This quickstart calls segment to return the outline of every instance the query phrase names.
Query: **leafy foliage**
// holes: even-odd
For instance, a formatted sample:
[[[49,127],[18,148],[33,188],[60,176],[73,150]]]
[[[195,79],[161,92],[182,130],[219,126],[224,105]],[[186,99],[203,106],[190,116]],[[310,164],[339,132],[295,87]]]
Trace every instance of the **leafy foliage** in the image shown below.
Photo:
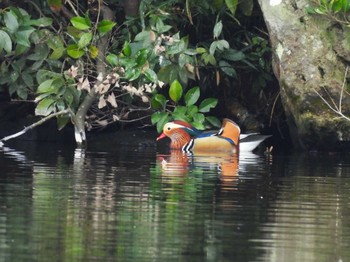
[[[350,2],[347,0],[316,0],[312,2],[314,2],[315,6],[307,9],[309,12],[323,15],[331,13],[336,14],[340,13],[341,12],[346,13],[350,8]]]
[[[170,101],[166,99],[165,95],[157,94],[152,98],[152,104],[154,108],[159,108],[164,109],[153,114],[151,119],[153,124],[157,124],[157,131],[160,132],[166,123],[172,120],[182,120],[192,124],[192,125],[198,129],[203,130],[206,126],[211,125],[218,127],[220,126],[220,121],[215,117],[205,116],[203,115],[211,110],[209,109],[215,108],[217,104],[218,100],[215,98],[207,98],[202,101],[199,105],[200,106],[196,105],[200,97],[200,87],[194,87],[188,90],[183,97],[183,88],[181,84],[176,80],[170,85],[169,93]],[[173,111],[166,110],[166,105],[170,102],[176,104]],[[181,105],[177,103],[182,99],[184,103]]]
[[[55,37],[51,31],[45,29],[52,24],[52,19],[45,17],[37,19],[32,19],[28,13],[24,10],[19,8],[11,7],[0,13],[0,56],[2,61],[0,67],[0,86],[3,90],[6,87],[11,95],[15,95],[22,99],[26,99],[34,96],[37,82],[35,76],[39,68],[55,69],[61,66],[60,62],[53,60],[54,57],[58,58],[60,53],[58,50],[63,44],[59,37]]]
[[[103,126],[115,121],[128,120],[132,118],[130,112],[144,112],[140,119],[153,113],[152,122],[160,130],[163,124],[170,119],[181,119],[190,122],[199,129],[218,124],[217,118],[204,115],[231,96],[244,98],[241,91],[243,85],[251,86],[259,92],[267,85],[270,67],[267,57],[270,51],[266,39],[242,29],[239,18],[252,15],[254,7],[253,0],[242,1],[234,0],[214,0],[212,4],[205,1],[194,0],[188,1],[168,0],[164,1],[142,0],[139,7],[139,17],[131,17],[120,19],[118,29],[116,21],[103,20],[92,6],[77,3],[69,6],[61,1],[51,0],[47,3],[52,11],[58,12],[64,8],[69,9],[75,14],[68,19],[62,17],[56,18],[59,23],[53,24],[51,19],[40,14],[40,18],[34,20],[21,8],[5,8],[0,14],[0,57],[4,58],[0,68],[0,86],[8,88],[11,96],[23,99],[34,99],[37,104],[35,114],[44,116],[68,108],[74,114],[91,90],[98,98],[86,118],[88,127]],[[102,76],[98,72],[97,63],[103,59],[100,55],[99,44],[103,36],[111,33]],[[243,71],[245,75],[254,72],[254,78],[240,78]],[[62,128],[66,120],[59,119],[59,123]],[[108,1],[111,8],[115,1]]]
[[[317,14],[322,15],[328,17],[333,20],[341,23],[349,27],[350,23],[350,22],[346,14],[350,9],[350,1],[346,0],[311,0],[312,5],[305,9],[310,14]]]

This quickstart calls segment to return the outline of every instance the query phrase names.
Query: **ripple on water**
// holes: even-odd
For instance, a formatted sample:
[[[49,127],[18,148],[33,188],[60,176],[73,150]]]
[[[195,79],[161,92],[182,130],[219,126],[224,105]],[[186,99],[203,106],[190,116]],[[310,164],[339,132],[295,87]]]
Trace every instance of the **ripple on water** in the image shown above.
[[[296,176],[278,179],[278,193],[275,201],[270,204],[268,210],[269,217],[268,222],[262,224],[259,229],[263,237],[258,239],[250,240],[257,243],[257,247],[267,251],[261,260],[269,261],[345,261],[350,255],[349,249],[350,245],[350,232],[349,223],[345,218],[350,215],[349,205],[350,187],[348,186],[349,178],[343,178],[335,177],[328,173],[331,177],[300,176]]]

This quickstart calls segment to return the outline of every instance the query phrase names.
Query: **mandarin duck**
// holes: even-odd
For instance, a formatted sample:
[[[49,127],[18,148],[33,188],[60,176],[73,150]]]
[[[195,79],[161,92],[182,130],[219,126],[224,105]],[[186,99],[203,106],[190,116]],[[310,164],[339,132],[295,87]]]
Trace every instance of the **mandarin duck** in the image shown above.
[[[170,148],[176,150],[181,150],[185,152],[200,153],[211,153],[228,152],[232,153],[241,152],[251,152],[260,145],[266,138],[271,137],[268,135],[261,135],[256,133],[248,134],[242,134],[239,126],[232,120],[225,118],[219,131],[215,133],[209,132],[205,132],[203,133],[186,122],[185,121],[177,120],[165,124],[163,128],[163,132],[158,136],[157,141],[166,137],[170,138],[171,141]]]

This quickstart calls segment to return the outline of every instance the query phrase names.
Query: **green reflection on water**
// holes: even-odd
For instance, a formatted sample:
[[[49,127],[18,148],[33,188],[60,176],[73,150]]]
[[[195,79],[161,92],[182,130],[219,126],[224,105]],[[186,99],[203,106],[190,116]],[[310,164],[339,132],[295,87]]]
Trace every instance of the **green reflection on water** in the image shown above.
[[[123,155],[89,152],[74,156],[51,155],[53,159],[38,161],[24,166],[12,165],[8,159],[9,168],[0,160],[7,170],[0,180],[0,250],[3,261],[227,261],[296,261],[299,257],[306,261],[323,261],[349,258],[350,223],[348,222],[350,193],[349,164],[341,167],[333,164],[322,173],[326,161],[322,161],[322,167],[310,168],[309,161],[302,164],[287,162],[266,163],[261,161],[256,164],[240,162],[238,174],[238,159],[233,157],[187,157],[175,155],[157,155],[153,152],[146,154],[134,151],[128,152],[124,151]],[[313,177],[309,170],[313,170],[318,174]]]

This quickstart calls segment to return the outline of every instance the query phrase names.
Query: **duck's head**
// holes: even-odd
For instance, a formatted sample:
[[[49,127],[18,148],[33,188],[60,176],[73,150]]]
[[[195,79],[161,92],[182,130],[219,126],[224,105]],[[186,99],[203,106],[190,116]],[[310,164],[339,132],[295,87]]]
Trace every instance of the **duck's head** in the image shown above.
[[[197,135],[201,132],[196,129],[186,122],[178,120],[174,120],[176,121],[166,123],[163,128],[163,132],[158,136],[157,141],[166,137],[170,138],[171,140],[171,148],[174,149],[181,149],[184,145],[190,141],[192,137]]]

